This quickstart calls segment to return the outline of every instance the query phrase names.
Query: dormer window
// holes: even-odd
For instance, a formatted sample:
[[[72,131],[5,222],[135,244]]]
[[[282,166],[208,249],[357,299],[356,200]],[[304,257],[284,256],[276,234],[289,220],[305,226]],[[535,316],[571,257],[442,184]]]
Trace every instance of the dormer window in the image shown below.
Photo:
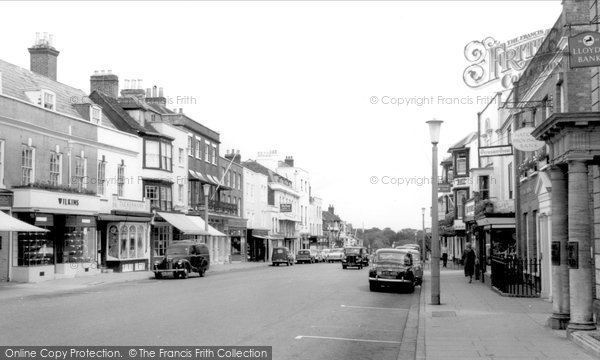
[[[45,108],[51,110],[55,110],[56,106],[56,97],[54,93],[46,90],[42,90],[42,94],[41,98],[42,102],[40,105]]]
[[[95,124],[99,124],[101,120],[101,108],[97,106],[93,105],[90,108],[90,118],[91,122]]]

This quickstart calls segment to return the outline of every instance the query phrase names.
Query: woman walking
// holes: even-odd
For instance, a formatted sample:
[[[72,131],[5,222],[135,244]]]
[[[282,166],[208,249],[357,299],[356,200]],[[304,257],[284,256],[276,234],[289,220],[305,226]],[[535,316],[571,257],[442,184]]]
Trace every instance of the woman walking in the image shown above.
[[[462,257],[464,265],[464,272],[466,277],[469,277],[469,283],[472,283],[472,279],[474,274],[475,268],[476,256],[475,252],[472,248],[470,243],[466,243],[466,248],[464,252]]]

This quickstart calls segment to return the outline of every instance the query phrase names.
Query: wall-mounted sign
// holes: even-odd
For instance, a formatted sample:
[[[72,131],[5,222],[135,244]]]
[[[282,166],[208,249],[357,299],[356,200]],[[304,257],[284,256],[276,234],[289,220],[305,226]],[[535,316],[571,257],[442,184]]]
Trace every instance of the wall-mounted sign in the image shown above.
[[[578,247],[579,243],[577,242],[569,242],[568,245],[568,263],[569,269],[578,269]]]
[[[0,194],[0,207],[12,207],[12,202],[13,198],[12,194],[8,193],[9,194]]]
[[[65,198],[59,197],[58,200],[58,204],[62,205],[73,206],[79,206],[79,200],[77,199],[69,198]]]
[[[555,266],[560,266],[560,241],[553,241],[551,245],[551,257],[552,265]]]
[[[444,184],[438,184],[438,192],[444,193],[448,193],[451,192],[451,185],[446,183],[442,183]]]
[[[545,145],[545,141],[540,141],[534,138],[531,134],[535,127],[524,127],[514,132],[512,138],[512,144],[517,150],[526,151],[535,151],[541,149]]]
[[[479,149],[479,156],[482,157],[505,156],[509,156],[513,154],[512,146],[510,145],[499,145],[501,146],[497,146],[481,147]]]
[[[280,212],[292,212],[292,204],[280,204]]]
[[[591,31],[586,31],[569,38],[569,64],[571,69],[572,68],[595,67],[600,66],[600,33]]]

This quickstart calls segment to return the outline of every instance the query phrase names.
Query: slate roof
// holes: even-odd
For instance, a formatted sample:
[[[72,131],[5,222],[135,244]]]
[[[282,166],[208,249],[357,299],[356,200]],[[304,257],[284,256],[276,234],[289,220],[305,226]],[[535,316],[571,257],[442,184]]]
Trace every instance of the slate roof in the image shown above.
[[[134,134],[141,134],[164,137],[166,138],[173,139],[172,138],[158,132],[152,125],[147,123],[143,125],[139,123],[128,114],[121,106],[118,100],[107,95],[99,91],[95,91],[90,94],[90,99],[95,103],[102,107],[104,112],[105,112],[112,123],[118,130]]]
[[[27,97],[26,92],[31,91],[49,90],[55,94],[56,107],[54,111],[81,119],[82,117],[77,109],[72,105],[78,103],[85,103],[87,100],[87,95],[83,90],[77,89],[15,65],[7,62],[0,59],[0,73],[2,73],[2,93],[8,96],[13,97],[31,103],[31,100]]]
[[[341,218],[337,215],[330,213],[332,212],[326,211],[322,211],[322,215],[323,221],[333,222],[336,221],[342,221]]]
[[[472,132],[455,144],[448,149],[448,152],[452,152],[450,151],[454,150],[463,148],[474,140],[477,136],[477,132]]]

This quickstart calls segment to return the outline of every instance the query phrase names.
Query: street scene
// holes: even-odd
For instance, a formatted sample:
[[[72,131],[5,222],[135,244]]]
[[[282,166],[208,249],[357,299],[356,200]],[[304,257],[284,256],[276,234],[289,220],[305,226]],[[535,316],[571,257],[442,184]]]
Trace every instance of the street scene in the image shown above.
[[[0,320],[0,359],[411,359],[600,359],[600,6],[597,0],[499,1],[246,1],[2,2],[0,69]]]

